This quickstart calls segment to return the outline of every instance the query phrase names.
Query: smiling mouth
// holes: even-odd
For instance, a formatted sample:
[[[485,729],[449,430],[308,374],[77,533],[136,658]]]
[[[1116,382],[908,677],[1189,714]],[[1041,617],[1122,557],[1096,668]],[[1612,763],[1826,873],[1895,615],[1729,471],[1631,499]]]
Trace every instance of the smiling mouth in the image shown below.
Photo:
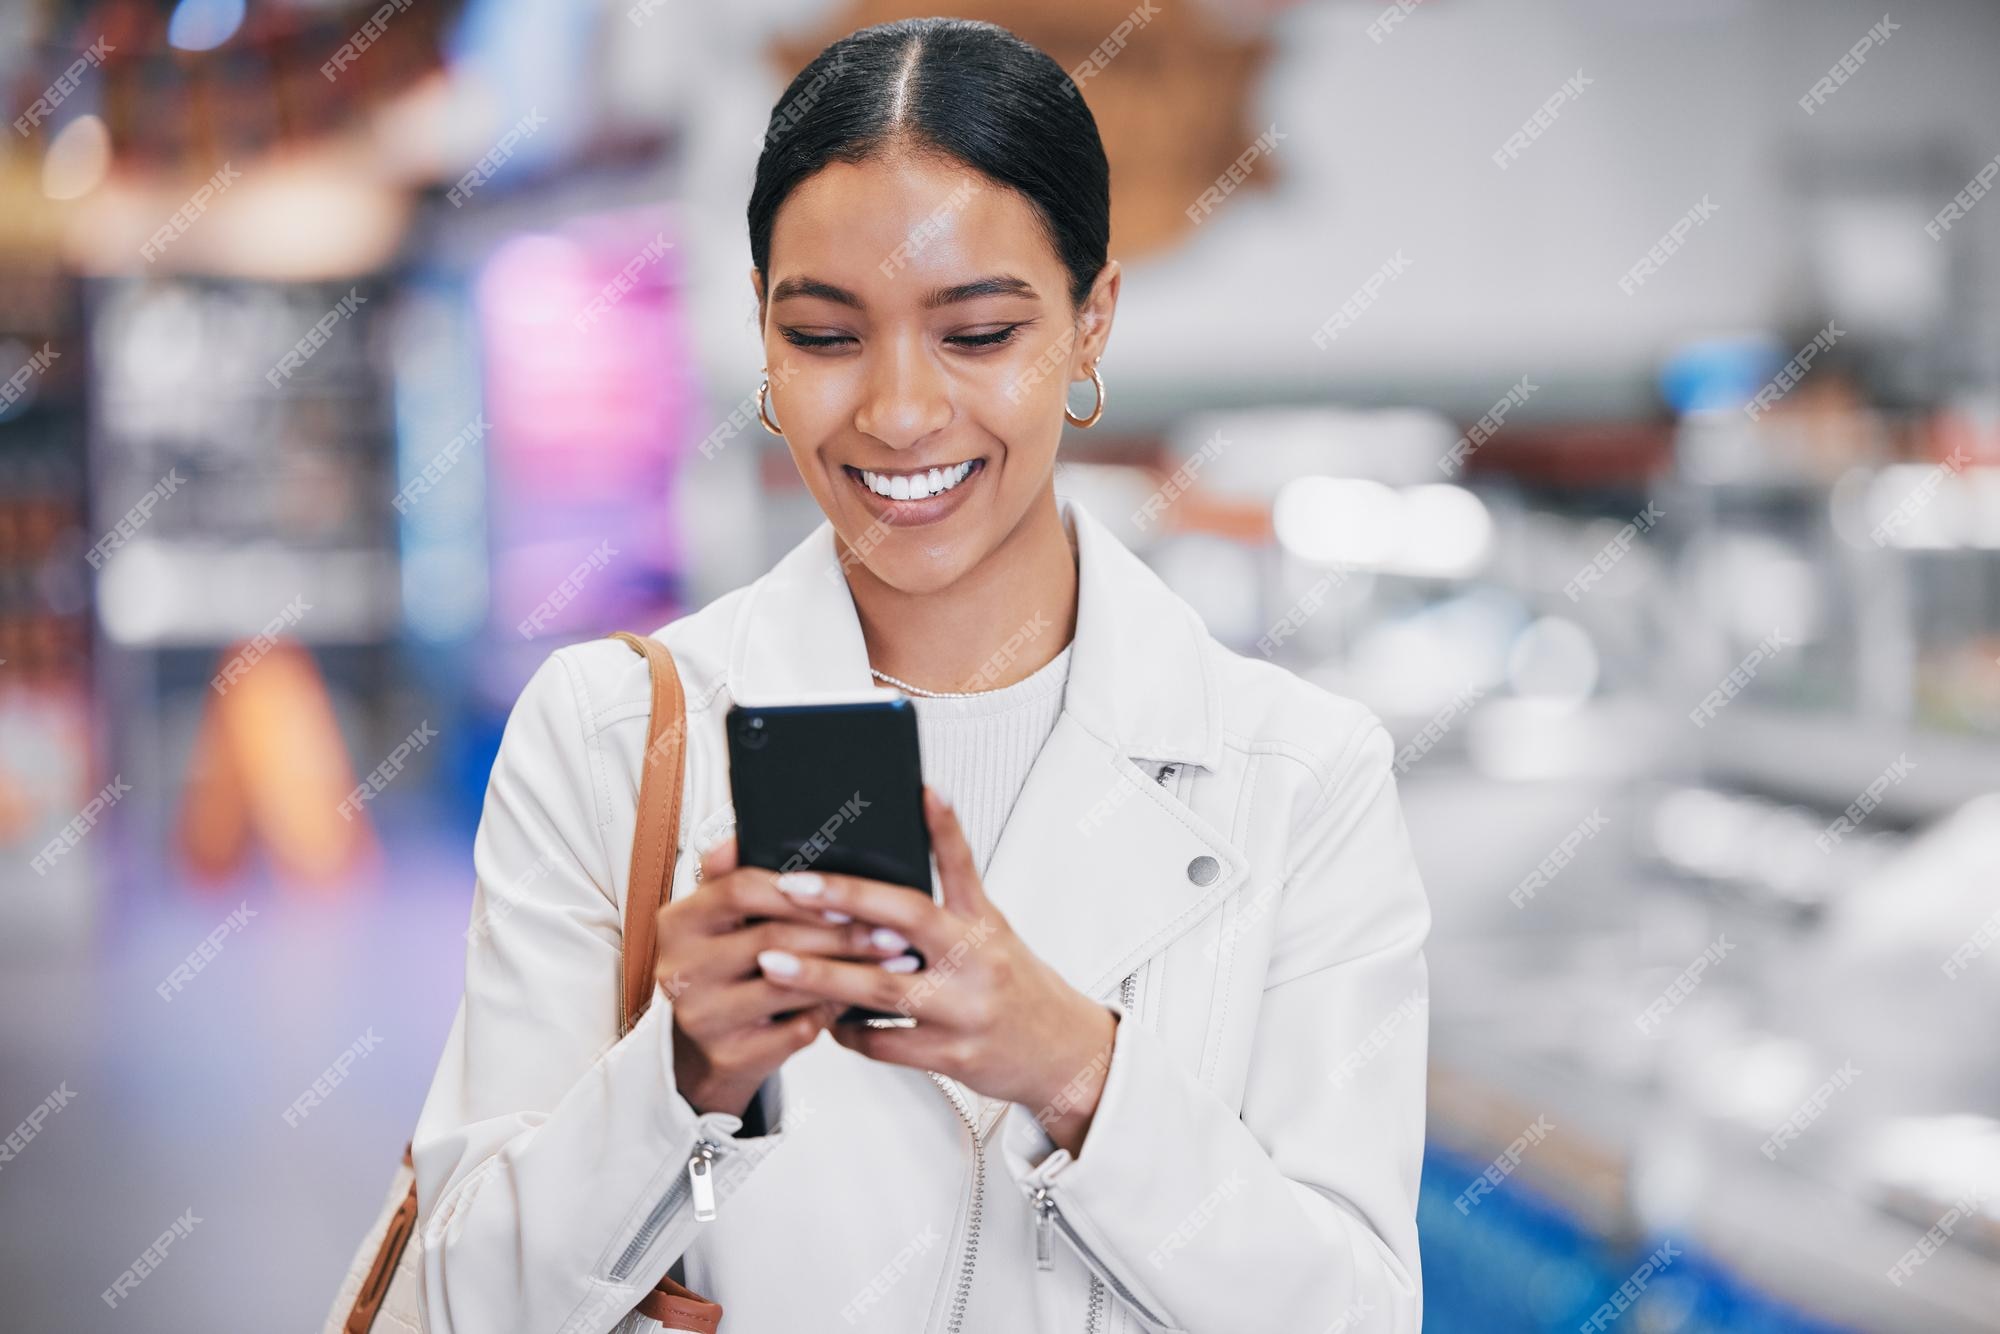
[[[986,460],[982,457],[923,470],[903,472],[880,472],[842,464],[843,471],[876,494],[893,501],[915,501],[928,499],[956,489],[984,468]]]

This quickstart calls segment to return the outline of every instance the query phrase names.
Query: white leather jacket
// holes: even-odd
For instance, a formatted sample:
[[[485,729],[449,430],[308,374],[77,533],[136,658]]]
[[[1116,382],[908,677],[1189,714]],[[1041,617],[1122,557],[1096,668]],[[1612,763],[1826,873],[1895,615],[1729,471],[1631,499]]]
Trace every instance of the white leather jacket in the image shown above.
[[[1399,808],[1388,734],[1368,710],[1212,640],[1192,609],[1074,498],[1058,498],[1079,547],[1079,612],[1064,708],[1017,801],[986,873],[986,891],[1023,939],[1077,988],[1123,1010],[1098,1109],[1080,1155],[1055,1150],[1028,1109],[1000,1102],[975,1126],[951,1080],[863,1058],[824,1036],[789,1059],[761,1091],[769,1134],[739,1138],[739,1117],[697,1113],[675,1090],[668,997],[661,988],[629,1036],[616,1041],[619,927],[650,694],[644,661],[607,639],[559,649],[532,676],[506,725],[480,822],[464,994],[413,1137],[423,1251],[421,1292],[429,1334],[650,1334],[661,1326],[628,1311],[679,1258],[689,1287],[724,1307],[723,1334],[858,1330],[1003,1334],[1182,1330],[1197,1334],[1413,1333],[1421,1327],[1416,1207],[1425,1110],[1428,909]],[[731,700],[872,686],[856,613],[824,521],[766,574],[657,632],[675,653],[689,699],[688,776],[674,897],[694,891],[695,852],[731,827],[723,715]]]

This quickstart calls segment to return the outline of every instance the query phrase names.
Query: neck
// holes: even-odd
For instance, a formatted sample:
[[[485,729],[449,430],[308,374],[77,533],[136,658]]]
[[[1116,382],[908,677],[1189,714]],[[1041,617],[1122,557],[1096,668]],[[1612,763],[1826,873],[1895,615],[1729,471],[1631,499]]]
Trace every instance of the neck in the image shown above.
[[[1050,662],[1073,637],[1077,599],[1077,566],[1052,490],[1046,489],[1015,528],[985,559],[949,587],[926,593],[910,593],[886,584],[841,545],[848,580],[872,666],[926,690],[990,690],[1013,684]]]

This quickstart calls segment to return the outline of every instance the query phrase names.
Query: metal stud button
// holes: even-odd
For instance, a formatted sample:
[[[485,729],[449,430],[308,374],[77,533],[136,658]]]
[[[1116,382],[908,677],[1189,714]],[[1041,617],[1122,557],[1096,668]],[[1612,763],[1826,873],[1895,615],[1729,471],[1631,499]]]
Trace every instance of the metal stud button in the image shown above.
[[[1205,886],[1213,882],[1219,874],[1220,868],[1217,859],[1208,855],[1202,855],[1191,860],[1187,867],[1187,874],[1190,881],[1199,886]]]

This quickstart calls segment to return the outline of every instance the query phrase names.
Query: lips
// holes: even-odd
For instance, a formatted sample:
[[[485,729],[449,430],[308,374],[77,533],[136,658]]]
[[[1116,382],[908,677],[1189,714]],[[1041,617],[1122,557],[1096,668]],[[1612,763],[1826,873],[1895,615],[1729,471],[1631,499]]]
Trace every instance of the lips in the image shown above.
[[[933,468],[879,471],[842,464],[842,472],[851,480],[865,508],[883,525],[909,527],[934,523],[954,512],[978,486],[987,469],[984,457],[939,465]]]

